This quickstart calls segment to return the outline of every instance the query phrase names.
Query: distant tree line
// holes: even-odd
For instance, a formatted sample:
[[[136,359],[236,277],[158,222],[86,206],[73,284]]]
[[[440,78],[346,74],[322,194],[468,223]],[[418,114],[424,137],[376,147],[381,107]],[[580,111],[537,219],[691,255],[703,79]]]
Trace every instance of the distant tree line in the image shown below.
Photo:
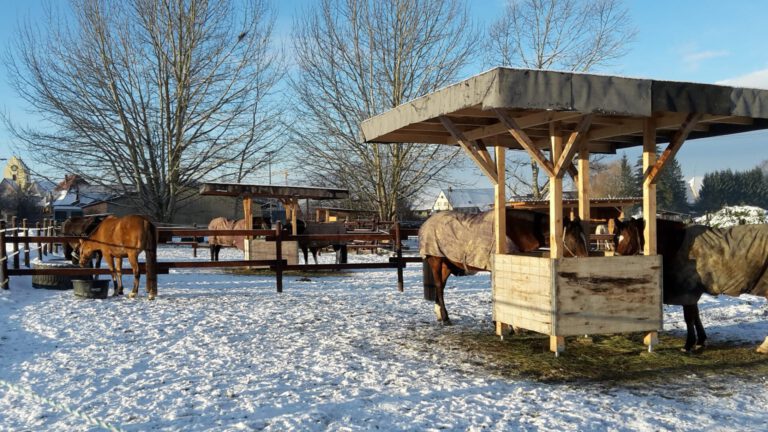
[[[768,173],[765,169],[767,161],[762,164],[763,168],[759,166],[747,171],[737,172],[730,170],[718,171],[706,174],[703,179],[699,197],[695,204],[695,209],[701,213],[718,210],[725,206],[734,205],[751,205],[763,208],[768,208]]]

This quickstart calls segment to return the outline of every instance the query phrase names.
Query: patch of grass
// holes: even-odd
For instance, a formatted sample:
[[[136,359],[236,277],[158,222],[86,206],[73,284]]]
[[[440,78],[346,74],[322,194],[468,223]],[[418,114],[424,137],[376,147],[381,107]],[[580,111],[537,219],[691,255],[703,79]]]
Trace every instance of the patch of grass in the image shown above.
[[[472,365],[487,368],[489,372],[508,377],[522,377],[548,382],[588,381],[625,384],[654,381],[661,382],[691,374],[700,376],[730,374],[736,376],[768,376],[768,356],[756,353],[756,344],[720,344],[708,347],[700,352],[689,354],[681,351],[685,339],[659,334],[660,341],[651,354],[643,344],[643,334],[602,335],[587,337],[566,337],[566,350],[557,357],[549,350],[549,337],[534,333],[505,336],[503,341],[490,332],[485,333],[459,332],[446,333],[439,338],[439,343],[451,346],[451,350],[468,350],[467,355],[473,358]]]

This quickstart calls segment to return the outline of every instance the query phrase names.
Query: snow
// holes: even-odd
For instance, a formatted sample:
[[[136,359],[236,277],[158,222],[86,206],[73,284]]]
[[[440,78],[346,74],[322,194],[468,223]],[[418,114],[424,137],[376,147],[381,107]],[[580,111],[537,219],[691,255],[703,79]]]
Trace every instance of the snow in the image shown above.
[[[721,209],[716,212],[699,217],[695,219],[696,223],[707,225],[718,228],[726,228],[734,225],[745,224],[757,224],[768,223],[768,211],[759,207],[758,206],[728,206]]]
[[[11,289],[0,293],[0,430],[98,430],[80,417],[34,400],[32,393],[59,407],[65,406],[124,430],[182,430],[186,431],[289,430],[606,430],[629,431],[686,430],[766,430],[768,423],[768,377],[703,376],[682,374],[678,380],[644,386],[586,382],[554,384],[506,376],[469,349],[446,342],[455,336],[493,333],[489,274],[449,279],[446,297],[454,325],[446,328],[435,323],[432,305],[422,299],[421,266],[411,265],[405,271],[405,293],[396,292],[394,270],[366,270],[347,275],[284,279],[284,292],[277,295],[273,276],[235,275],[221,271],[192,269],[159,276],[159,298],[150,303],[142,286],[139,299],[84,300],[75,298],[71,291],[32,289],[29,277],[11,277]],[[700,305],[712,344],[741,341],[758,344],[768,333],[766,300],[746,296],[738,298],[704,298]],[[680,333],[684,331],[681,308],[665,308],[665,330]],[[160,260],[191,259],[191,249],[162,246],[158,252]],[[387,257],[350,254],[351,262],[384,261]],[[11,390],[1,382],[7,382],[23,390]],[[233,249],[221,252],[235,258]]]

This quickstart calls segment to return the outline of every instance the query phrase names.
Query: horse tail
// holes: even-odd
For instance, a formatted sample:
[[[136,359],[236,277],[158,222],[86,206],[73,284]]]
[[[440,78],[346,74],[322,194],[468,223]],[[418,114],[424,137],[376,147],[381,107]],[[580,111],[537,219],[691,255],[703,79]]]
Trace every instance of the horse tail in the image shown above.
[[[146,231],[145,253],[146,255],[146,278],[147,290],[150,294],[150,299],[157,295],[157,247],[158,239],[157,228],[152,222],[147,220],[145,227]]]

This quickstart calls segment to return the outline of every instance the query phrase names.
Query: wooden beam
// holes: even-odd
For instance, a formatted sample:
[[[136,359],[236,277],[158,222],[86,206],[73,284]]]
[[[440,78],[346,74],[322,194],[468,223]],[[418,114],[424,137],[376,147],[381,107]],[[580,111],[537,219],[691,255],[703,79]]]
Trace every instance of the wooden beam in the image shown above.
[[[501,146],[495,146],[496,170],[498,174],[498,181],[494,188],[495,213],[494,217],[495,225],[495,237],[496,249],[495,253],[500,254],[507,253],[506,248],[506,195],[505,186],[506,188],[505,165],[505,148]]]
[[[486,163],[492,166],[496,164],[491,157],[484,142],[482,140],[478,140],[474,142],[478,153]],[[498,178],[498,169],[496,169],[497,176]]]
[[[702,116],[702,114],[692,113],[687,116],[685,121],[680,128],[675,134],[666,149],[658,159],[655,164],[647,168],[644,167],[644,182],[655,184],[658,178],[660,172],[668,160],[674,157],[684,143],[688,136]]]
[[[494,185],[498,183],[498,177],[494,165],[488,163],[479,152],[475,145],[473,145],[453,123],[447,116],[440,116],[439,118],[445,128],[457,141],[464,150],[479,167]]]
[[[656,184],[652,182],[644,181],[642,186],[643,192],[643,218],[645,222],[644,236],[645,240],[644,251],[644,255],[656,255],[657,251],[656,238]],[[656,129],[655,118],[644,119],[643,150],[643,169],[646,170],[655,165],[656,161]]]
[[[571,111],[563,112],[542,111],[537,113],[527,115],[515,118],[515,122],[523,129],[547,124],[552,121],[560,121],[582,116],[581,112],[573,112]],[[502,121],[488,126],[481,127],[464,132],[467,139],[474,140],[486,138],[498,135],[507,132],[508,128]],[[459,115],[455,113],[451,115]]]
[[[593,115],[589,114],[584,116],[575,131],[571,133],[567,143],[564,146],[563,152],[557,160],[554,170],[556,177],[562,178],[568,168],[572,167],[572,160],[575,154],[580,148],[580,144],[584,139],[593,119]]]
[[[505,111],[494,108],[493,110],[502,123],[505,125],[508,131],[529,154],[545,171],[549,177],[554,177],[554,168],[552,164],[534,144],[516,121],[509,116]]]
[[[558,177],[552,173],[549,180],[550,238],[550,258],[554,259],[563,257],[563,205],[562,201],[563,181],[562,177]],[[560,129],[560,125],[555,123],[550,123],[550,132],[552,145],[551,150],[551,156],[553,161],[559,159],[563,151],[563,139]]]

